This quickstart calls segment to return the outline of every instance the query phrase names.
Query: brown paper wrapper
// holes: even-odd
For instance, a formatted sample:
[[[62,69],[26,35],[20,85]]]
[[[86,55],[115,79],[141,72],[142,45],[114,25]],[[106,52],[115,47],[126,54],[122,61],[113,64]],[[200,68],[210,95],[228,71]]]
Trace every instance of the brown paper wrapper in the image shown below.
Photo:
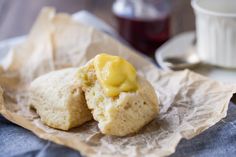
[[[188,70],[177,72],[161,72],[156,66],[143,56],[126,47],[117,41],[93,28],[79,23],[73,20],[69,15],[63,14],[55,14],[54,10],[46,7],[41,13],[26,40],[21,44],[13,48],[5,60],[3,66],[0,71],[0,84],[3,90],[0,90],[0,113],[9,120],[31,131],[41,138],[76,149],[86,156],[142,156],[167,156],[173,153],[177,145],[182,138],[190,139],[213,125],[225,117],[230,99],[236,90],[236,85],[226,85],[209,79],[194,73]],[[96,122],[92,121],[67,132],[50,128],[42,124],[38,116],[28,108],[27,101],[27,87],[32,80],[41,75],[50,71],[67,67],[81,66],[98,53],[108,53],[121,56],[127,59],[137,68],[139,73],[145,77],[151,82],[155,89],[160,101],[160,116],[158,117],[136,134],[131,136],[121,137],[107,136],[100,133]]]

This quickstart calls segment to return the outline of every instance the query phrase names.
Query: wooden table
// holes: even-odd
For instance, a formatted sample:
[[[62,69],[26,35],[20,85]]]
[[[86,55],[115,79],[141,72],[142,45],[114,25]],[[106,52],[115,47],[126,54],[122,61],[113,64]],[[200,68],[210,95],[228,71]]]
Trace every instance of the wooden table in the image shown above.
[[[115,0],[0,0],[0,40],[16,36],[23,35],[28,33],[33,23],[42,7],[47,6],[52,6],[56,8],[58,12],[74,13],[80,10],[87,10],[91,12],[97,16],[101,18],[106,22],[116,28],[116,22],[113,18],[111,10],[111,7],[114,1]],[[190,4],[189,0],[184,0],[178,1],[172,0],[174,4],[173,3],[173,8],[172,29],[173,34],[177,34],[184,31],[191,30],[194,28],[194,18]]]

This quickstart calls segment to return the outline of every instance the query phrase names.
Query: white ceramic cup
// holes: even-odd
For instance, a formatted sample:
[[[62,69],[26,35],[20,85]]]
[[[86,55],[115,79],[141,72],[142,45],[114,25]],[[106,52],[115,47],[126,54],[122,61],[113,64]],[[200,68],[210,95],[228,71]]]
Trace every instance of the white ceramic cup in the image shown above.
[[[196,18],[196,25],[197,47],[197,52],[200,58],[203,62],[222,67],[231,68],[236,68],[236,0],[192,0],[192,6],[194,10]]]

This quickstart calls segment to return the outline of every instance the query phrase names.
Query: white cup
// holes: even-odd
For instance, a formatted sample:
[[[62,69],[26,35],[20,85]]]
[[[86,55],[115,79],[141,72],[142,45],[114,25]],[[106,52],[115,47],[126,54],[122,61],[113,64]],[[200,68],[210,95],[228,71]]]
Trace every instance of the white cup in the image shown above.
[[[197,52],[200,58],[203,62],[222,67],[231,68],[236,68],[236,0],[192,0],[192,6],[194,10],[196,17],[196,25],[197,47]]]

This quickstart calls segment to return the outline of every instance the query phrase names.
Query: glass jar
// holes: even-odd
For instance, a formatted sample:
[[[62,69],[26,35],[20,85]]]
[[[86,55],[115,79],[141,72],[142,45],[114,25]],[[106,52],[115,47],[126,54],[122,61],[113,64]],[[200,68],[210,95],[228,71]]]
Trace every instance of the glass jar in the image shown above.
[[[171,4],[171,0],[116,0],[114,4],[112,9],[116,19],[117,19],[118,31],[121,36],[131,44],[134,48],[151,57],[154,57],[155,50],[170,38],[170,20]]]

